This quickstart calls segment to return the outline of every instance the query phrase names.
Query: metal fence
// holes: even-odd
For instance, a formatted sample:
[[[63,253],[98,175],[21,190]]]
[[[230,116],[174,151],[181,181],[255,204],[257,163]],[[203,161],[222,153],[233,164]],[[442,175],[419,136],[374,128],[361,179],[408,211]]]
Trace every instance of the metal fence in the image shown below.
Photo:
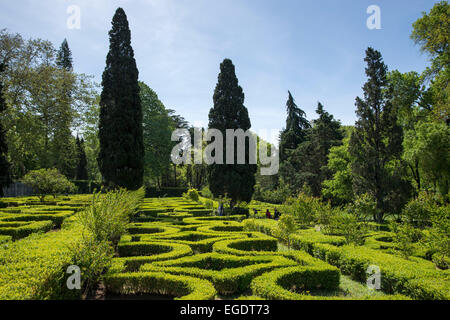
[[[29,196],[33,195],[33,189],[27,185],[20,182],[16,182],[11,184],[8,188],[3,188],[4,193],[4,197],[16,197]]]

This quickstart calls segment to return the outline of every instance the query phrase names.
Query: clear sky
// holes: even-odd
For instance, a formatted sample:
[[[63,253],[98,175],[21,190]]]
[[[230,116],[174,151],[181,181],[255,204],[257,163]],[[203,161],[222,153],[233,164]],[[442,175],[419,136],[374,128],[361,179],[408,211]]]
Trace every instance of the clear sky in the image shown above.
[[[307,114],[309,120],[315,119],[317,102],[322,102],[327,110],[344,124],[353,124],[355,120],[355,97],[362,94],[361,88],[365,80],[364,52],[368,45],[380,50],[390,70],[397,69],[403,72],[414,71],[422,72],[429,60],[409,38],[413,22],[418,19],[423,11],[429,11],[438,0],[196,0],[0,0],[0,27],[22,34],[25,38],[40,38],[52,41],[57,48],[65,37],[73,53],[75,71],[93,75],[100,83],[108,48],[108,34],[115,9],[120,6],[127,14],[132,34],[132,42],[141,79],[155,90],[166,107],[174,109],[192,123],[206,126],[220,63],[225,58],[231,58],[236,67],[236,72],[246,97],[245,101],[255,132],[264,129],[281,129],[285,125],[287,90],[291,91],[297,103]],[[378,5],[381,10],[381,30],[369,30],[365,24],[369,15],[366,11],[370,5]],[[77,5],[81,11],[80,29],[69,29],[67,7]]]

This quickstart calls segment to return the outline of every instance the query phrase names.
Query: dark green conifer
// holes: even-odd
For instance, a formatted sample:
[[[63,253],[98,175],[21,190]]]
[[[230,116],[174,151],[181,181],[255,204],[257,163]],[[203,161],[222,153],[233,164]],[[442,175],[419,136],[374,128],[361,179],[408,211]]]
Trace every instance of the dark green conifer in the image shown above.
[[[209,128],[217,129],[221,131],[225,140],[227,129],[241,129],[245,131],[249,130],[251,126],[247,108],[244,105],[244,94],[242,89],[239,85],[235,72],[235,67],[230,59],[225,59],[221,64],[218,79],[213,98],[214,106],[209,113]],[[237,154],[236,140],[235,142],[235,164],[226,164],[226,143],[224,143],[223,157],[224,156],[223,164],[214,164],[208,166],[208,179],[211,192],[217,197],[226,195],[232,200],[231,205],[235,205],[239,201],[250,201],[254,192],[255,176],[257,165],[253,164],[249,164],[249,144],[246,140],[245,157],[245,164],[237,164],[236,159]]]
[[[142,125],[143,119],[141,103],[139,94],[138,71],[134,57],[134,52],[131,45],[131,33],[124,9],[118,8],[112,20],[112,28],[109,33],[110,39],[110,46],[102,81],[103,90],[101,95],[99,129],[100,150],[98,160],[100,170],[106,187],[124,187],[131,190],[136,190],[143,185],[144,161],[143,129]]]

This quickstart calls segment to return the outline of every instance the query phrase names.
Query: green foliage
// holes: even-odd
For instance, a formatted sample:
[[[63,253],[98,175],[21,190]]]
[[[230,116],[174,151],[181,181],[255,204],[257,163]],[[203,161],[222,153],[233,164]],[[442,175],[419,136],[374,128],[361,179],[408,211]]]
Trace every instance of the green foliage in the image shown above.
[[[391,230],[395,233],[393,239],[395,243],[398,250],[403,258],[407,259],[414,254],[414,243],[418,242],[422,236],[421,232],[412,226],[408,224],[399,224],[392,222],[390,226]]]
[[[283,268],[266,273],[253,281],[251,285],[253,292],[267,299],[274,300],[301,300],[316,299],[319,297],[313,297],[306,294],[309,290],[320,288],[328,290],[338,289],[340,276],[338,269],[333,267],[315,266],[310,267],[296,266],[298,267]]]
[[[323,105],[319,103],[316,112],[320,118],[313,121],[313,126],[307,132],[307,134],[301,143],[288,156],[280,173],[282,180],[289,185],[291,191],[296,192],[300,190],[306,193],[317,197],[321,195],[322,182],[331,178],[331,172],[327,166],[329,152],[331,147],[340,145],[343,138],[339,121],[336,121],[333,116],[324,110]]]
[[[78,135],[76,139],[77,155],[77,159],[78,161],[76,169],[76,180],[88,180],[88,175],[87,164],[88,166],[86,154],[84,146],[84,139],[79,139]]]
[[[342,146],[335,146],[331,148],[328,157],[328,161],[327,168],[333,173],[332,178],[324,181],[323,184],[322,194],[325,199],[329,199],[336,204],[346,204],[353,200],[354,196],[353,189],[353,183],[351,169],[351,157],[348,151],[349,142],[349,138],[345,138]]]
[[[403,142],[405,152],[403,157],[408,161],[412,163],[416,163],[420,169],[417,174],[422,174],[432,187],[442,195],[446,195],[449,191],[450,171],[450,156],[449,152],[450,142],[450,130],[446,123],[425,122],[421,121],[415,124],[413,130],[408,131]]]
[[[431,225],[432,220],[438,209],[438,206],[435,200],[431,194],[425,192],[421,192],[417,198],[411,199],[409,203],[405,207],[402,212],[402,216],[407,223],[413,226],[423,228]]]
[[[365,193],[360,195],[355,198],[353,203],[348,206],[348,211],[357,217],[358,220],[368,220],[373,218],[374,222],[376,220],[377,212],[378,212],[376,200],[369,193]]]
[[[434,299],[447,300],[450,295],[448,283],[448,277],[444,270],[437,270],[432,262],[411,256],[410,260],[363,246],[344,245],[335,237],[322,235],[318,237],[313,234],[321,235],[319,232],[304,230],[299,230],[293,237],[292,243],[295,248],[300,248],[306,251],[315,257],[325,261],[332,265],[339,267],[342,273],[350,275],[355,280],[365,282],[368,276],[366,271],[370,264],[380,267],[382,275],[381,280],[381,287],[383,292],[388,293],[403,294],[415,299]],[[256,220],[255,223],[259,225],[275,221]],[[274,228],[260,228],[270,235]]]
[[[449,238],[450,232],[450,213],[449,206],[447,205],[439,208],[433,216],[432,219],[432,227],[427,235],[425,244],[430,250],[433,254],[432,259],[436,266],[442,269],[448,269],[450,265],[450,242]]]
[[[203,197],[211,199],[213,199],[214,196],[213,195],[208,186],[204,186],[206,187],[202,188],[200,192],[202,196]]]
[[[83,227],[93,235],[94,240],[100,243],[109,241],[116,243],[126,231],[130,219],[136,212],[145,194],[145,190],[142,188],[133,192],[122,189],[113,191],[103,194],[100,192],[93,194],[90,206],[78,213],[78,221]]]
[[[31,221],[25,222],[27,221],[17,222],[6,222],[0,221],[0,235],[10,235],[14,241],[28,236],[33,233],[44,233],[50,231],[54,225],[52,221]]]
[[[214,204],[213,200],[209,199],[205,199],[207,200],[204,200],[204,205],[206,209],[210,210],[214,209]]]
[[[281,183],[277,188],[273,190],[267,189],[265,190],[261,189],[261,186],[257,184],[255,187],[255,192],[253,195],[253,199],[259,201],[261,201],[274,204],[282,204],[291,194],[291,192],[288,186],[284,183]]]
[[[278,222],[277,228],[275,231],[274,235],[278,238],[282,239],[283,241],[287,242],[288,248],[289,250],[291,246],[291,237],[293,233],[297,230],[297,225],[295,220],[293,216],[287,214],[283,214],[280,218]]]
[[[25,175],[22,181],[26,184],[32,187],[34,191],[39,197],[42,203],[44,200],[46,195],[53,195],[54,199],[58,194],[65,193],[75,192],[76,188],[74,184],[69,181],[65,176],[59,173],[57,169],[42,169],[38,170],[31,171]]]
[[[213,286],[209,281],[191,277],[174,275],[158,272],[141,272],[137,273],[119,273],[105,276],[105,286],[109,292],[119,294],[158,294],[171,296],[175,296],[177,300],[213,300],[216,295],[216,291]]]
[[[355,214],[349,213],[342,211],[336,210],[334,214],[330,218],[328,224],[324,226],[323,232],[326,234],[343,236],[345,239],[347,244],[364,245],[366,236],[368,231],[368,227],[366,223],[360,222]]]
[[[71,252],[73,256],[71,264],[79,267],[82,275],[81,282],[82,280],[81,287],[85,289],[84,294],[88,293],[88,291],[93,289],[97,283],[100,277],[107,269],[111,265],[114,254],[114,251],[108,242],[104,241],[100,242],[94,240],[92,236],[84,236],[82,241],[75,243],[71,248]]]
[[[303,193],[302,193],[296,198],[288,198],[285,203],[281,207],[281,211],[283,214],[291,215],[299,226],[308,226],[314,223],[319,213],[324,207],[319,198],[310,197]]]
[[[56,65],[61,68],[63,68],[69,71],[73,69],[73,63],[72,54],[67,41],[68,40],[64,39],[57,54],[56,61]]]
[[[382,60],[381,53],[371,48],[367,48],[365,60],[367,64],[366,73],[368,80],[364,86],[364,100],[357,96],[356,101],[358,118],[351,136],[349,146],[349,152],[353,159],[351,164],[354,190],[356,194],[368,192],[374,196],[377,202],[378,211],[376,217],[376,222],[382,222],[384,213],[392,210],[391,203],[397,201],[394,197],[406,194],[407,184],[398,174],[398,170],[389,170],[389,163],[399,159],[402,151],[402,128],[398,125],[396,110],[392,104],[390,91],[385,89],[388,87],[387,74],[387,67]],[[401,188],[403,192],[397,192]]]
[[[205,279],[211,281],[218,292],[225,295],[230,294],[240,293],[248,289],[251,281],[255,276],[278,267],[282,267],[295,265],[295,262],[280,256],[271,256],[261,255],[249,257],[250,256],[241,256],[213,253],[207,253],[198,255],[185,257],[175,260],[166,261],[149,264],[142,266],[140,270],[144,272],[152,271],[153,272],[165,272],[173,274],[194,276],[197,278]]]
[[[2,276],[0,278],[0,299],[46,299],[50,298],[57,299],[61,299],[61,288],[64,282],[65,273],[64,266],[71,265],[72,257],[70,246],[79,241],[81,237],[80,229],[70,228],[59,232],[49,233],[42,235],[33,235],[20,241],[0,246],[0,268]]]
[[[199,202],[199,192],[195,189],[189,189],[187,193],[183,195],[185,196],[184,197],[193,201],[198,202]]]
[[[432,79],[429,90],[430,98],[433,107],[432,112],[434,120],[446,122],[449,116],[450,86],[448,82],[449,76],[449,70],[450,52],[448,44],[449,42],[449,35],[450,7],[447,1],[442,1],[435,4],[428,14],[424,12],[422,17],[413,24],[413,30],[411,37],[416,44],[420,45],[422,51],[429,54],[432,65],[423,72],[424,79]]]
[[[143,124],[143,114],[139,95],[138,72],[131,43],[131,35],[126,15],[122,8],[118,8],[113,18],[111,31],[109,32],[110,38],[110,46],[106,61],[106,65],[102,80],[103,90],[101,94],[99,128],[100,151],[98,157],[99,167],[107,187],[122,187],[132,190],[137,190],[143,185],[144,163]]]
[[[235,72],[235,68],[231,60],[225,59],[220,66],[220,72],[214,94],[214,106],[209,113],[209,123],[208,128],[220,130],[223,136],[226,137],[226,130],[232,129],[236,130],[241,129],[245,132],[251,128],[251,123],[248,115],[248,111],[244,104],[244,94],[242,89],[239,85]],[[223,145],[223,164],[216,164],[209,165],[207,169],[209,188],[215,197],[227,195],[231,198],[231,208],[239,201],[250,201],[254,191],[255,179],[255,175],[257,168],[257,164],[249,164],[249,149],[250,145],[246,141],[245,156],[246,164],[242,164],[226,165],[226,144]],[[235,139],[235,153],[237,149],[237,143]]]
[[[0,122],[0,197],[3,197],[3,188],[7,187],[11,182],[10,164],[7,158],[8,146],[6,140],[6,132],[4,129],[3,124],[4,123]],[[3,119],[7,106],[5,100],[3,96],[3,83],[1,77],[4,71],[5,67],[2,62],[0,65],[0,111],[1,119]]]
[[[305,141],[306,136],[306,132],[311,126],[306,117],[306,113],[297,106],[293,97],[289,90],[288,92],[289,96],[286,105],[287,111],[287,115],[286,126],[280,135],[280,159],[281,163],[288,159],[289,153],[296,149],[299,144]]]
[[[161,176],[170,169],[170,156],[173,142],[171,140],[172,129],[175,129],[175,124],[168,111],[153,90],[143,82],[139,82],[141,103],[143,112],[143,135],[145,151],[145,175],[147,179],[156,179],[159,185]]]
[[[18,34],[11,34],[4,30],[0,30],[0,56],[6,58],[1,62],[7,65],[2,77],[4,87],[3,93],[8,107],[7,115],[3,118],[3,126],[7,129],[6,136],[11,167],[11,173],[14,178],[22,178],[28,171],[43,168],[56,167],[63,173],[71,177],[76,164],[74,153],[75,142],[70,129],[83,127],[85,110],[92,104],[95,97],[95,85],[90,76],[75,73],[68,68],[58,67],[57,51],[49,41],[38,39],[25,40]]]

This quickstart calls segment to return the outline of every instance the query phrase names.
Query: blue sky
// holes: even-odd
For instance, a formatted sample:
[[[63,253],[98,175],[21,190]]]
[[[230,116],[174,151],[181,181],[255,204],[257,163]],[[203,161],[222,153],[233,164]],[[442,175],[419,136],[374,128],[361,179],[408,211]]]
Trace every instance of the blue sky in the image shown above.
[[[322,102],[327,110],[344,124],[353,124],[355,120],[355,97],[362,94],[361,88],[365,80],[364,51],[370,45],[381,52],[390,70],[397,69],[403,72],[414,70],[420,72],[427,66],[429,60],[409,38],[413,22],[418,19],[423,11],[429,11],[437,0],[235,0],[212,1],[196,0],[0,0],[0,27],[22,34],[26,38],[40,38],[50,40],[58,47],[66,37],[73,53],[75,71],[90,74],[100,83],[108,47],[108,32],[115,9],[120,6],[125,9],[130,23],[132,41],[141,79],[156,91],[166,107],[174,109],[193,124],[206,125],[220,63],[225,58],[232,59],[236,67],[236,72],[246,97],[245,104],[248,109],[254,130],[282,129],[285,123],[285,105],[288,89],[292,92],[297,103],[307,114],[308,119],[314,119],[317,102]],[[381,30],[369,30],[366,26],[367,15],[366,10],[369,5],[378,5],[381,10]],[[67,28],[67,7],[77,5],[81,10],[81,26],[80,30]]]

